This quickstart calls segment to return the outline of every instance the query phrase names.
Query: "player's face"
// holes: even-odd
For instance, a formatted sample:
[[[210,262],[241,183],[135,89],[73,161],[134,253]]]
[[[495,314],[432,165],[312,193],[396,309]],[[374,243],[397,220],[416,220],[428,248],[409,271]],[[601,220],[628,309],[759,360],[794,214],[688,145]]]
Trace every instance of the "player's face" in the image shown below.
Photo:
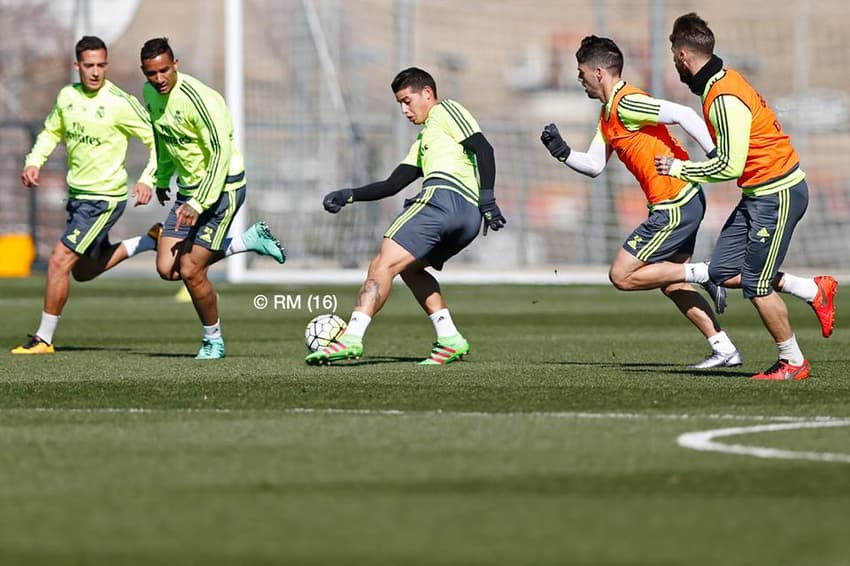
[[[156,89],[158,93],[164,95],[169,94],[176,84],[177,81],[178,61],[171,58],[167,52],[144,61],[141,66],[142,71],[150,84]]]
[[[413,124],[420,125],[424,123],[427,118],[431,108],[434,104],[434,98],[433,93],[430,88],[424,87],[421,91],[417,92],[410,87],[407,87],[395,93],[396,99],[400,105],[402,114]]]
[[[597,68],[586,64],[578,64],[578,80],[584,89],[588,97],[592,99],[598,99],[605,102],[602,88],[601,73]]]
[[[688,68],[685,63],[686,55],[685,51],[681,49],[678,50],[674,48],[673,50],[673,59],[674,65],[679,75],[681,82],[688,84],[693,77],[693,73]]]
[[[80,56],[80,60],[74,63],[74,68],[78,71],[82,88],[89,92],[96,92],[103,86],[105,79],[105,71],[108,64],[106,51],[101,49],[83,51]]]

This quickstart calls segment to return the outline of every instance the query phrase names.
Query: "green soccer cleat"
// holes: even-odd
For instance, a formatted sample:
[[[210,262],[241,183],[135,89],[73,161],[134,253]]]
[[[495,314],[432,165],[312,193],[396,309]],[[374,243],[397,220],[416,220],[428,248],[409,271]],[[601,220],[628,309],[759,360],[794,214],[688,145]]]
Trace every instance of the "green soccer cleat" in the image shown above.
[[[282,265],[286,260],[286,254],[285,250],[278,240],[272,233],[267,223],[263,221],[254,224],[243,233],[242,237],[247,249],[262,255],[271,257]]]
[[[443,365],[462,359],[470,350],[470,346],[467,340],[458,335],[450,339],[445,339],[435,342],[429,357],[418,364],[420,365]]]
[[[354,341],[350,338],[343,336],[338,339],[334,339],[325,347],[313,352],[305,357],[305,362],[309,365],[322,365],[337,361],[353,359],[358,359],[362,356],[363,350],[363,346],[361,341]],[[348,343],[341,342],[341,339],[345,339]]]
[[[221,359],[225,357],[224,343],[222,338],[214,338],[210,339],[203,339],[201,347],[195,357],[198,360],[208,360]]]

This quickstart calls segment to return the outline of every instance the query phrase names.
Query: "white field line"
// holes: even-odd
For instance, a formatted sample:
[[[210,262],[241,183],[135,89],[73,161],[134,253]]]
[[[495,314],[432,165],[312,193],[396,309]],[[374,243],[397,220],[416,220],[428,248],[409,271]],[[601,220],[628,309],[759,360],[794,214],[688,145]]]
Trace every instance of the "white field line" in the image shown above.
[[[693,421],[704,420],[729,421],[767,421],[773,424],[717,429],[682,434],[676,439],[679,446],[700,451],[711,451],[765,458],[809,460],[814,461],[850,463],[850,454],[782,450],[757,446],[731,445],[713,441],[713,438],[763,432],[772,432],[810,428],[818,428],[850,426],[850,420],[845,417],[819,416],[706,414],[657,414],[606,412],[602,413],[584,412],[501,412],[431,411],[413,411],[389,409],[292,408],[279,410],[267,409],[262,410],[217,408],[178,408],[174,409],[133,407],[123,408],[113,407],[78,408],[37,407],[33,408],[0,408],[0,413],[28,412],[106,414],[258,414],[356,415],[371,416],[448,416],[481,418],[512,417],[554,418],[565,419]]]
[[[715,438],[747,434],[816,428],[837,427],[850,426],[850,420],[822,420],[781,423],[709,430],[682,434],[676,439],[679,446],[700,451],[710,451],[731,454],[751,456],[759,458],[805,460],[827,462],[835,462],[850,463],[850,454],[821,452],[783,450],[759,446],[752,446],[737,444],[726,444],[714,441]]]
[[[487,418],[508,417],[541,417],[545,418],[619,420],[666,420],[670,421],[691,420],[788,422],[793,423],[847,421],[849,417],[819,416],[711,414],[688,413],[674,414],[607,412],[536,411],[524,412],[445,411],[441,410],[417,411],[389,409],[302,408],[268,409],[197,408],[94,407],[88,408],[38,407],[0,408],[0,413],[16,412],[133,414],[204,413],[217,414],[298,414],[388,416],[446,416]]]

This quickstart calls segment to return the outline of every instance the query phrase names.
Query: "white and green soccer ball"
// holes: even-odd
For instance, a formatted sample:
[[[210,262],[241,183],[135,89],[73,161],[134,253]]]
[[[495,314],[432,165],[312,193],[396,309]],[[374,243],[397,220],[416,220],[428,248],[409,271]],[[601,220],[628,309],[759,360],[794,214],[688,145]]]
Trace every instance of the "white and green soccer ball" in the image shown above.
[[[310,320],[305,329],[305,345],[311,352],[316,351],[326,346],[345,331],[347,324],[345,320],[335,314],[329,313],[325,313],[317,316]]]

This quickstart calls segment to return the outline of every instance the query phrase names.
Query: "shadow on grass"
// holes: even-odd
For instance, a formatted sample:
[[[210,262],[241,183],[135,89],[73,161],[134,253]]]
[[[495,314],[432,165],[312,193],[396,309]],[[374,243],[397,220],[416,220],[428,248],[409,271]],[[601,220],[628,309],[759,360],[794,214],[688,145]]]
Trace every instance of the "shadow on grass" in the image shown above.
[[[363,359],[334,362],[330,364],[325,364],[315,367],[347,367],[364,366],[385,364],[398,363],[404,363],[419,362],[424,359],[421,357],[387,356],[381,356],[377,357],[371,357]]]
[[[600,362],[560,361],[562,362],[549,362],[553,365],[561,365],[615,369],[627,373],[646,373],[650,370],[652,373],[678,375],[685,374],[697,377],[713,377],[734,378],[749,377],[754,373],[749,371],[725,369],[712,369],[696,370],[678,364],[666,363],[628,362],[620,363]]]
[[[90,352],[103,351],[108,352],[112,351],[117,352],[131,352],[133,348],[118,346],[113,347],[105,346],[69,346],[55,346],[55,352]]]

